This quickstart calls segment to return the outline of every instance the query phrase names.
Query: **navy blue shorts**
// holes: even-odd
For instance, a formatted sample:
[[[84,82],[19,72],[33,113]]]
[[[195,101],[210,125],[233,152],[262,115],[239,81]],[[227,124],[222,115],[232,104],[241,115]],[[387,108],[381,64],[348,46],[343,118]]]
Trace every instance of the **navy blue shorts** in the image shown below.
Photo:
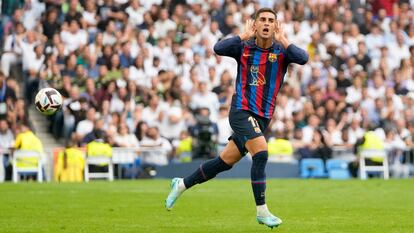
[[[229,122],[233,132],[232,136],[229,137],[229,140],[233,140],[238,148],[238,149],[243,157],[248,151],[245,146],[246,142],[251,139],[261,136],[263,136],[263,133],[270,123],[270,119],[265,118],[246,110],[241,110],[231,107],[229,115]]]

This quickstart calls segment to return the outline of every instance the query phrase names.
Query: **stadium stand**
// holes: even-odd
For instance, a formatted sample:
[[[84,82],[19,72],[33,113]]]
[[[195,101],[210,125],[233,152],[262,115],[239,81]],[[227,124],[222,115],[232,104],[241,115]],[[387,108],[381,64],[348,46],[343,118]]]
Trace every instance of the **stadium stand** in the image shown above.
[[[2,49],[0,63],[0,149],[5,169],[1,177],[11,180],[10,150],[21,123],[27,122],[45,145],[45,152],[51,151],[46,158],[53,160],[52,147],[61,147],[68,141],[77,146],[83,146],[95,139],[95,132],[103,132],[111,147],[162,146],[165,150],[162,158],[154,158],[161,164],[189,161],[188,153],[197,149],[196,140],[189,140],[190,130],[196,125],[198,108],[208,108],[211,123],[219,126],[218,136],[211,137],[211,145],[221,148],[230,133],[227,117],[220,109],[228,110],[234,88],[235,69],[233,60],[215,55],[211,48],[218,40],[240,33],[244,22],[260,7],[268,6],[276,9],[278,19],[283,22],[289,40],[308,51],[311,60],[304,66],[291,65],[286,75],[283,88],[277,99],[278,106],[265,137],[274,138],[280,130],[293,146],[295,160],[314,158],[325,160],[341,157],[348,161],[355,161],[354,147],[371,127],[384,144],[390,164],[391,173],[406,178],[413,160],[414,114],[414,2],[410,0],[396,0],[346,1],[324,0],[291,1],[285,0],[258,1],[248,0],[163,0],[70,0],[66,1],[32,0],[3,0],[1,4],[1,35]],[[58,89],[64,98],[63,110],[52,116],[40,118],[33,110],[32,98],[37,89],[48,86]],[[50,172],[46,168],[46,175],[50,177]],[[49,144],[52,137],[57,141]],[[53,167],[54,162],[46,163]]]

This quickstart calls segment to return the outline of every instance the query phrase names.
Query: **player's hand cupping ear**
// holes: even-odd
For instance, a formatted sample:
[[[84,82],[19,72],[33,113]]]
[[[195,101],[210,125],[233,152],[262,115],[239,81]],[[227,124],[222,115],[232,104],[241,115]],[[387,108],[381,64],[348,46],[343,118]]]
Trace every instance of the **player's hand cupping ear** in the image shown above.
[[[252,20],[247,20],[245,24],[244,30],[242,34],[239,35],[242,41],[243,40],[247,40],[255,36],[256,29],[255,29],[254,25],[254,21]]]
[[[289,43],[285,35],[284,29],[281,22],[277,20],[276,19],[275,25],[276,23],[276,28],[274,34],[274,38],[277,42],[281,43],[286,49],[289,45]]]

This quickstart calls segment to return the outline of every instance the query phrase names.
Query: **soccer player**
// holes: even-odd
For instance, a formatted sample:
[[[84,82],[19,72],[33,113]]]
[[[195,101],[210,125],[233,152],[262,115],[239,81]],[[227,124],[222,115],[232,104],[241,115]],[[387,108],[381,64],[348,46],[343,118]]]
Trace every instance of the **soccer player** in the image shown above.
[[[275,107],[276,97],[281,87],[289,63],[305,64],[308,60],[308,54],[303,50],[290,43],[285,36],[282,25],[276,18],[276,14],[271,8],[262,8],[257,11],[254,20],[247,20],[244,32],[238,36],[219,41],[214,47],[214,51],[219,55],[232,57],[236,59],[238,72],[229,117],[230,124],[234,132],[220,156],[205,162],[192,174],[184,178],[174,178],[171,183],[171,190],[165,202],[167,210],[171,210],[178,197],[186,190],[197,184],[201,184],[213,178],[219,173],[230,169],[248,152],[252,155],[251,182],[257,209],[257,222],[273,228],[281,224],[282,220],[270,213],[265,202],[265,195],[266,183],[265,168],[268,157],[268,148],[263,132],[267,127],[272,117]]]

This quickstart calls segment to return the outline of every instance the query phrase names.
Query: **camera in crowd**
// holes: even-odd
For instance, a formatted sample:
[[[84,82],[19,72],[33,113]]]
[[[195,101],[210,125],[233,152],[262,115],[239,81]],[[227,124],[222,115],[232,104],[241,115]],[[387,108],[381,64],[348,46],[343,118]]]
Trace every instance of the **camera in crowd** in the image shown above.
[[[212,158],[217,156],[217,143],[218,129],[217,124],[211,121],[210,116],[210,110],[207,108],[200,108],[196,113],[195,120],[196,118],[196,124],[190,130],[192,138],[193,138],[192,143],[193,143],[192,148],[192,155],[193,159],[201,158],[204,159]]]

